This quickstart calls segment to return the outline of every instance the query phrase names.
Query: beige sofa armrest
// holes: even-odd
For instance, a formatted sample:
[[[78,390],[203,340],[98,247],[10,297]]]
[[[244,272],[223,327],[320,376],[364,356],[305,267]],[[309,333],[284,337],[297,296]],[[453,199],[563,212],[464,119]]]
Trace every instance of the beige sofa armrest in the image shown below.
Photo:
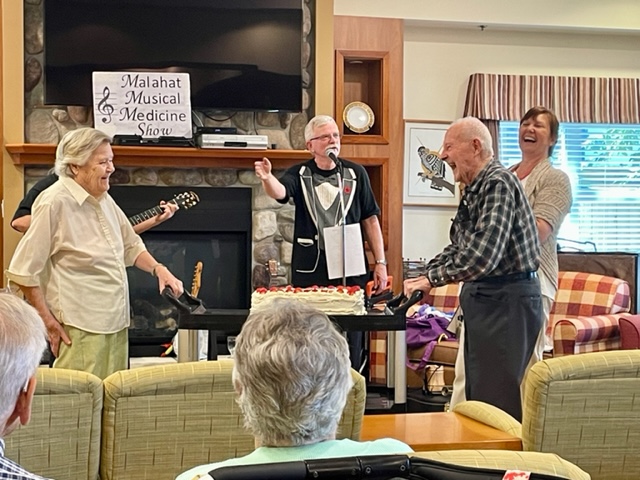
[[[364,377],[354,369],[351,369],[351,376],[353,381],[353,385],[348,396],[344,411],[338,426],[337,439],[349,438],[356,441],[360,439],[361,432],[366,402],[366,382]]]
[[[505,432],[517,437],[521,438],[522,434],[522,425],[510,415],[494,406],[480,401],[466,401],[460,403],[453,408],[454,412],[461,414]]]
[[[409,456],[414,457],[419,457],[446,463],[470,467],[528,471],[543,474],[553,475],[573,480],[590,480],[590,475],[575,465],[552,453],[526,452],[499,450],[449,450],[445,451],[439,451],[417,452]]]

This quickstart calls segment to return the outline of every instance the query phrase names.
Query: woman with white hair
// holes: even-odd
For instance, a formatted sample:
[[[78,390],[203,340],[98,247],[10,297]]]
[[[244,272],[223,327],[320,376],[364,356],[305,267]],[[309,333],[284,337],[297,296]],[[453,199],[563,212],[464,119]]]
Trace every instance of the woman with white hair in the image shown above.
[[[81,128],[67,132],[58,145],[56,153],[55,170],[60,179],[39,195],[34,204],[31,225],[17,247],[7,271],[7,278],[22,290],[26,298],[38,311],[47,329],[52,353],[56,358],[53,367],[85,371],[103,378],[118,370],[126,369],[128,360],[128,328],[130,321],[129,292],[126,267],[134,266],[157,277],[160,291],[169,286],[178,296],[183,292],[182,283],[166,267],[155,260],[133,229],[125,214],[108,194],[110,177],[115,170],[109,135],[92,128]]]
[[[238,396],[238,403],[245,419],[245,425],[255,436],[258,448],[248,456],[196,467],[178,476],[178,480],[208,479],[207,473],[221,467],[360,455],[407,453],[412,451],[408,445],[393,439],[382,439],[370,442],[356,442],[349,439],[336,440],[336,432],[352,383],[347,342],[324,313],[293,300],[280,300],[251,313],[236,340],[234,374],[234,383]]]

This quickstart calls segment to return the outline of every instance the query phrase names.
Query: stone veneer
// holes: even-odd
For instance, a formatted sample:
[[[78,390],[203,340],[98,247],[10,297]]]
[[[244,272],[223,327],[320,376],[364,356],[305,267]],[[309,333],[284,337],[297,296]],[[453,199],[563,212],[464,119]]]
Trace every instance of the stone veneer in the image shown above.
[[[43,0],[24,0],[24,47],[25,57],[24,76],[25,98],[25,143],[56,143],[67,131],[83,126],[93,126],[93,113],[91,107],[44,107],[43,69],[44,53],[43,22]],[[236,127],[239,134],[256,134],[269,136],[269,145],[275,145],[277,149],[305,149],[303,130],[313,111],[313,92],[315,61],[314,54],[314,24],[315,0],[303,0],[302,74],[303,94],[303,113],[233,112],[196,112],[199,118],[205,126],[217,126]]]
[[[192,187],[231,187],[252,188],[252,284],[254,288],[271,285],[283,286],[289,283],[293,235],[294,206],[290,204],[283,205],[267,196],[253,170],[216,169],[144,168],[127,167],[117,168],[117,157],[114,159],[116,170],[111,178],[111,185],[157,186],[184,187],[185,191]],[[49,168],[25,167],[25,187],[27,191],[37,181],[47,175]],[[270,278],[266,264],[270,259],[279,261],[278,277]],[[179,211],[176,215],[184,214]]]
[[[254,287],[269,284],[269,277],[265,264],[272,259],[277,259],[280,263],[278,278],[272,279],[273,284],[283,285],[288,283],[292,247],[294,208],[291,204],[283,206],[266,196],[253,171],[228,169],[206,169],[150,168],[118,168],[112,177],[112,184],[127,185],[198,187],[244,187],[253,189],[253,269],[252,280]],[[67,131],[86,126],[93,126],[93,113],[91,107],[44,107],[43,80],[43,0],[24,0],[25,66],[24,74],[25,96],[25,143],[36,143],[56,144]],[[303,89],[303,113],[236,112],[196,113],[205,126],[217,126],[236,127],[239,134],[252,134],[267,135],[269,144],[278,149],[305,149],[304,127],[314,111],[313,98],[314,68],[314,22],[315,0],[304,0],[302,61]],[[25,171],[25,191],[48,172],[45,168],[27,167]]]

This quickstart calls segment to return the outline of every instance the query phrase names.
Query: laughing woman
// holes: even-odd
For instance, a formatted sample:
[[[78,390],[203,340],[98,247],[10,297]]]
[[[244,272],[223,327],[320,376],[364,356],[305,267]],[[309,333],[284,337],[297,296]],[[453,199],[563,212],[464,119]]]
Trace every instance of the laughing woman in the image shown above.
[[[539,275],[541,287],[544,323],[532,357],[531,364],[541,360],[546,345],[551,346],[553,342],[544,334],[547,328],[550,311],[553,304],[558,284],[557,234],[563,221],[569,212],[572,204],[571,184],[566,173],[552,165],[550,160],[558,137],[559,123],[555,114],[550,110],[541,106],[536,106],[527,111],[520,121],[519,136],[519,144],[522,154],[522,161],[510,168],[520,179],[535,216],[541,248]]]

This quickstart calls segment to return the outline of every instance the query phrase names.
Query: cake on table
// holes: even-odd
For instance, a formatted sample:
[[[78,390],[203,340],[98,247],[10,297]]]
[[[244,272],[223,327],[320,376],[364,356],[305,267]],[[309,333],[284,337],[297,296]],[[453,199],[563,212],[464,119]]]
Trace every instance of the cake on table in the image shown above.
[[[298,300],[323,312],[328,315],[362,315],[366,314],[364,291],[358,286],[319,287],[317,286],[301,288],[301,287],[286,286],[282,287],[258,288],[251,294],[251,309],[265,305],[278,298]]]

